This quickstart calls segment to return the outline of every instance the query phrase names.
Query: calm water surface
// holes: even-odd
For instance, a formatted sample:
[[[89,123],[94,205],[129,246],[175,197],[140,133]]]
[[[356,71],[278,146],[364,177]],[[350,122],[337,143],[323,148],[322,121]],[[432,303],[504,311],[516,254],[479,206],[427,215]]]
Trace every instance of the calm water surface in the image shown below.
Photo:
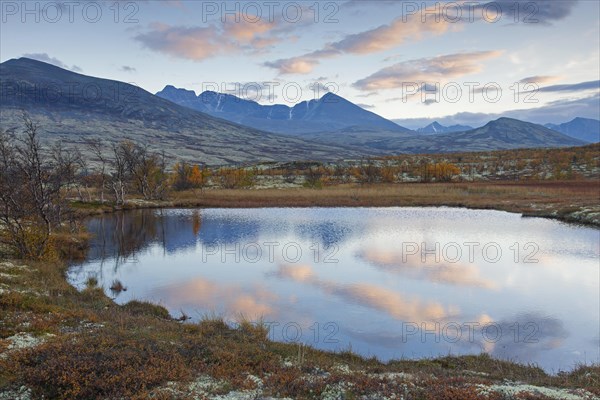
[[[242,316],[254,320],[262,319],[269,325],[272,339],[284,341],[300,341],[323,349],[352,351],[386,360],[394,358],[418,358],[486,352],[498,358],[536,363],[550,372],[570,369],[577,363],[600,362],[600,231],[543,219],[529,219],[505,212],[439,208],[316,208],[308,209],[271,209],[141,210],[99,217],[89,221],[88,228],[95,235],[86,263],[71,267],[68,278],[76,287],[83,288],[88,277],[95,276],[108,293],[120,304],[136,298],[161,303],[176,317],[183,311],[197,321],[205,315],[220,315],[233,323]],[[115,278],[121,280],[128,290],[115,295],[108,290]]]

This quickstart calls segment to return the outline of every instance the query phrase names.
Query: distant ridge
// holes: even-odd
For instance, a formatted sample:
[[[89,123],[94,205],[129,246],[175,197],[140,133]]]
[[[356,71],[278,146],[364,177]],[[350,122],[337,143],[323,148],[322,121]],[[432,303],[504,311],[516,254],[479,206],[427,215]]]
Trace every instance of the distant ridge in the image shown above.
[[[572,137],[589,143],[595,143],[600,142],[600,120],[590,119],[577,117],[571,121],[560,124],[546,124],[544,126]]]
[[[368,148],[385,154],[412,153],[424,154],[429,153],[442,153],[480,151],[488,151],[504,149],[531,148],[546,148],[584,145],[584,142],[536,124],[508,118],[500,118],[481,127],[463,132],[456,132],[426,135],[413,132],[403,133],[374,131],[370,132],[359,129],[347,129],[338,134],[332,134],[327,132],[304,135],[326,143],[338,145],[350,143],[356,144],[361,148]]]
[[[449,144],[457,145],[464,142],[466,148],[485,150],[492,148],[504,149],[525,148],[534,148],[574,146],[585,144],[584,142],[565,135],[547,128],[541,125],[522,121],[510,118],[503,117],[490,122],[482,127],[463,132],[441,135],[437,137],[444,140]]]

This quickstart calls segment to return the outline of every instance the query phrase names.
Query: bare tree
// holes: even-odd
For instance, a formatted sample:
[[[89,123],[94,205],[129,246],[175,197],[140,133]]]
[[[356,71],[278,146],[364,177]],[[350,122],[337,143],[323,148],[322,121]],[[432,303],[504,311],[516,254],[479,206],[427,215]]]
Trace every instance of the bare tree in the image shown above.
[[[322,169],[318,166],[310,166],[305,170],[304,175],[305,181],[305,185],[312,188],[319,188],[322,184],[323,173]]]
[[[128,172],[128,167],[126,159],[126,155],[123,150],[123,145],[112,144],[112,155],[111,164],[112,170],[110,174],[110,184],[114,194],[116,205],[123,205],[125,201],[127,176]]]
[[[73,187],[77,188],[80,199],[82,198],[77,180],[80,169],[83,163],[83,157],[78,149],[65,149],[63,143],[59,141],[51,148],[51,158],[55,172],[53,175],[53,184],[56,191],[56,196],[58,201],[54,204],[55,212],[59,223],[63,222],[64,209],[67,208],[66,201],[70,191]]]
[[[52,231],[61,226],[64,208],[61,190],[67,176],[65,169],[67,164],[64,157],[60,160],[44,150],[39,139],[39,126],[24,113],[22,118],[23,130],[22,135],[16,135],[12,132],[0,131],[0,219],[2,226],[0,237],[1,242],[10,247],[23,257],[40,257],[46,252]]]
[[[361,183],[374,183],[378,181],[381,175],[380,168],[376,165],[374,161],[370,159],[365,161],[361,161],[359,169],[360,171],[360,179],[359,177]]]
[[[92,154],[98,161],[100,163],[99,168],[99,178],[100,200],[101,204],[105,204],[105,190],[107,183],[107,171],[108,159],[104,152],[104,148],[102,144],[99,140],[89,140],[87,145]]]

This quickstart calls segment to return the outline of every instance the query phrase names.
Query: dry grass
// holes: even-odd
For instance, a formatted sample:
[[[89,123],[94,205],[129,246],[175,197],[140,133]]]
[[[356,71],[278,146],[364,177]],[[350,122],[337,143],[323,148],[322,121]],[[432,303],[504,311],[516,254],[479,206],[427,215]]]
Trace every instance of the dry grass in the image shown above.
[[[235,208],[276,207],[381,207],[404,206],[441,206],[464,207],[480,209],[493,209],[521,213],[530,216],[538,216],[556,218],[570,222],[587,223],[594,225],[600,225],[592,219],[575,213],[584,209],[590,212],[600,213],[600,182],[596,180],[582,181],[507,182],[491,183],[454,183],[349,185],[330,186],[319,190],[302,188],[286,189],[234,190],[218,189],[175,193],[172,201],[159,205],[173,207],[212,207]]]

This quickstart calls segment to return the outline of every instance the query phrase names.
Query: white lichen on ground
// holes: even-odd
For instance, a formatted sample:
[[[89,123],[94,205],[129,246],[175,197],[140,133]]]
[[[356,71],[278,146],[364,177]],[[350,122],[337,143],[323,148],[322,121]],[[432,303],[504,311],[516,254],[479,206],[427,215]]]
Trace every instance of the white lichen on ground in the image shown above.
[[[24,349],[36,347],[43,343],[47,340],[55,336],[54,334],[47,334],[40,336],[34,336],[29,333],[21,332],[2,340],[9,343],[8,344],[5,351],[0,353],[0,358],[6,358],[10,352]]]
[[[5,270],[3,271],[9,270],[26,271],[31,270],[31,267],[23,265],[16,265],[10,262],[0,262],[0,270]]]
[[[190,383],[170,382],[157,390],[155,395],[164,394],[171,395],[177,397],[181,397],[197,399],[232,400],[251,400],[261,398],[263,383],[261,379],[252,375],[248,375],[247,379],[253,382],[256,387],[254,390],[227,390],[230,385],[224,381],[217,380],[207,375],[202,375]]]
[[[549,398],[560,400],[584,400],[599,399],[598,397],[582,389],[564,389],[540,387],[532,385],[513,383],[486,386],[484,385],[479,385],[481,395],[482,394],[489,394],[493,392],[496,392],[509,399],[514,398],[522,393],[528,393],[536,395],[545,396]]]
[[[35,297],[46,296],[50,294],[46,292],[39,292],[26,287],[27,283],[22,281],[22,277],[26,273],[34,272],[36,270],[31,267],[24,265],[16,265],[10,262],[0,262],[0,288],[0,295],[4,295],[12,293],[16,293],[35,296]]]
[[[0,400],[31,400],[32,398],[31,390],[23,385],[20,389],[0,392]]]

